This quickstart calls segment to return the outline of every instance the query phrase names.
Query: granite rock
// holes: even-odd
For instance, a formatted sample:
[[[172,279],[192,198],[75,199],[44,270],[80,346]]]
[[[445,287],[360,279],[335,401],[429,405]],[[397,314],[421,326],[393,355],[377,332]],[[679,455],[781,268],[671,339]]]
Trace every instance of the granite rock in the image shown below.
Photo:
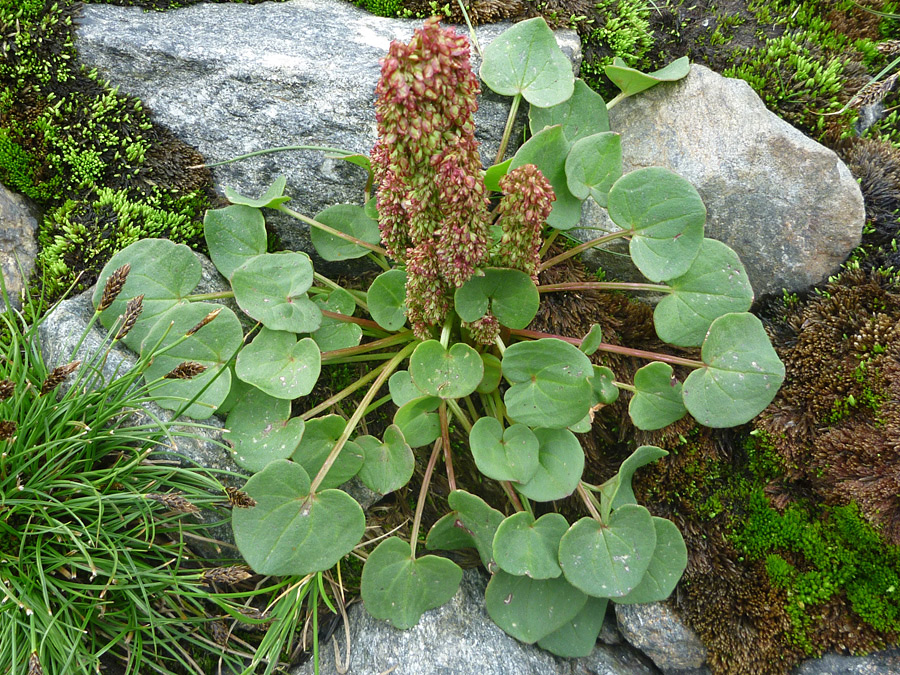
[[[650,658],[665,675],[698,674],[705,672],[706,649],[694,632],[683,623],[675,612],[663,603],[651,603],[634,605],[616,604],[615,609],[619,631],[627,642]]]
[[[820,658],[809,660],[799,666],[793,671],[793,675],[895,675],[900,672],[900,649],[893,649],[874,653],[866,656],[843,656],[835,654],[828,654]]]
[[[0,184],[0,273],[2,273],[9,299],[14,308],[21,308],[22,295],[29,276],[34,268],[37,251],[37,243],[36,238],[40,220],[38,209],[25,197],[9,190]],[[2,294],[0,294],[0,312],[6,309]]]

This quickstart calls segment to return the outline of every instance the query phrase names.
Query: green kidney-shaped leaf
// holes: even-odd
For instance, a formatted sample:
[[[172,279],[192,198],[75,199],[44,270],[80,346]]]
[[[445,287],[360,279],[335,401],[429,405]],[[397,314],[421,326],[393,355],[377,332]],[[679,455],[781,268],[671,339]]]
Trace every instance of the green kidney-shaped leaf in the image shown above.
[[[455,343],[447,351],[438,340],[428,340],[418,345],[410,358],[409,371],[415,385],[427,394],[445,399],[461,398],[475,391],[483,376],[483,365],[480,355],[474,349],[463,343]]]
[[[642,274],[652,281],[658,282],[679,277],[686,273],[698,255],[703,239],[706,211],[699,194],[688,181],[667,169],[659,167],[647,167],[625,174],[614,183],[608,194],[608,212],[611,219],[622,228],[633,232],[630,247],[630,253],[633,261]]]
[[[321,353],[315,342],[310,338],[304,338],[298,341],[293,333],[262,328],[257,336],[238,354],[235,371],[240,379],[255,386],[275,398],[288,399],[295,399],[310,393],[318,380],[321,368]]]
[[[372,318],[384,329],[390,331],[400,330],[406,322],[406,273],[402,270],[393,269],[381,274],[372,282],[367,294],[367,301]]]
[[[587,602],[587,596],[567,582],[563,576],[550,579],[534,579],[524,576],[515,576],[499,570],[492,576],[485,593],[486,608],[491,619],[508,634],[527,644],[531,644],[559,629],[573,619]]]
[[[377,222],[367,215],[364,208],[353,204],[339,204],[327,208],[319,213],[314,219],[319,222],[343,233],[370,244],[376,245],[380,243],[380,233]],[[329,261],[339,261],[360,258],[367,254],[370,249],[336,236],[317,227],[311,226],[310,237],[314,247],[322,258]]]
[[[397,537],[391,537],[381,542],[370,554],[363,569],[361,581],[361,595],[367,611],[375,618],[388,620],[395,628],[406,629],[416,625],[424,612],[442,605],[451,599],[458,589],[462,576],[461,568],[448,559],[429,555],[419,558],[414,558],[408,543]]]
[[[575,79],[573,95],[561,103],[550,107],[531,106],[529,110],[529,126],[533,135],[547,127],[561,125],[566,139],[571,143],[598,133],[609,131],[609,124],[607,107],[601,96],[595,92],[581,79]]]
[[[357,324],[322,315],[321,326],[310,335],[317,343],[321,351],[331,351],[356,346],[360,343],[362,335],[362,328]],[[345,289],[339,288],[334,290],[326,296],[318,295],[312,300],[320,309],[352,317],[356,307],[353,297]]]
[[[312,332],[319,328],[322,317],[321,310],[305,295],[313,281],[313,269],[309,258],[305,253],[281,252],[276,254],[263,254],[250,259],[232,273],[232,284],[236,301],[243,311],[272,331],[288,331],[296,333]]]
[[[607,198],[610,188],[622,175],[623,168],[620,135],[612,132],[604,132],[587,137],[575,142],[565,161],[565,170],[568,188],[576,198],[583,200],[590,196],[602,207],[607,207]]]
[[[507,175],[512,158],[498,164],[493,165],[485,171],[484,182],[486,189],[496,192],[502,192],[499,183],[500,179]]]
[[[638,585],[649,566],[656,544],[656,532],[651,514],[643,506],[628,504],[613,512],[606,526],[589,517],[577,521],[561,539],[559,551],[559,561],[566,579],[575,587],[594,597],[622,597]]]
[[[557,339],[545,338],[539,340],[515,343],[505,350],[502,361],[503,374],[513,385],[506,392],[504,398],[508,415],[516,422],[534,427],[565,428],[580,421],[588,412],[591,406],[591,387],[587,378],[594,376],[591,362],[577,347]]]
[[[334,414],[311,419],[306,426],[301,442],[292,455],[292,459],[303,467],[310,477],[316,477],[328,456],[346,427],[346,419]],[[321,488],[333,488],[344,484],[359,472],[366,458],[366,453],[356,442],[348,441],[344,445],[321,484]]]
[[[407,443],[413,448],[425,446],[435,441],[441,433],[439,416],[432,412],[440,406],[441,399],[429,396],[423,396],[412,400],[400,407],[394,416],[393,422],[401,431]]]
[[[554,35],[542,17],[537,17],[514,25],[505,31],[484,48],[480,76],[487,86],[501,95],[510,96],[520,94],[533,106],[548,107],[561,103],[573,95],[574,77],[571,64],[557,44]]]
[[[584,453],[580,443],[573,433],[567,429],[548,429],[538,428],[533,431],[539,442],[538,467],[533,478],[526,483],[516,486],[524,496],[536,501],[553,501],[569,496],[575,491],[584,469]]]
[[[439,519],[431,528],[426,539],[426,549],[431,550],[457,550],[465,548],[475,548],[475,541],[471,534],[466,531],[460,520],[456,511],[452,511]]]
[[[252,472],[259,472],[273,460],[289,458],[298,446],[304,431],[305,424],[303,418],[290,418],[291,408],[290,401],[274,398],[254,387],[250,387],[230,411],[226,421],[226,428],[222,437],[232,445],[234,458],[238,465]]]
[[[424,396],[425,392],[418,388],[412,380],[410,373],[405,370],[400,370],[393,373],[389,379],[389,391],[393,402],[398,408],[403,406],[411,401]]]
[[[195,402],[181,412],[195,419],[207,419],[226,398],[231,386],[231,372],[226,366],[240,346],[243,336],[239,320],[229,308],[210,303],[194,303],[185,305],[178,305],[163,314],[146,336],[141,346],[142,356],[146,356],[159,345],[159,351],[166,348],[165,352],[155,354],[144,372],[144,378],[148,383],[164,376],[184,362],[196,362],[207,368],[203,373],[190,379],[165,379],[162,385],[154,389],[152,394],[155,402],[166,409],[180,410],[188,400],[198,396]],[[212,312],[218,310],[219,314],[213,320],[179,343],[186,334]]]
[[[386,494],[406,485],[412,477],[415,465],[415,457],[410,447],[406,442],[400,429],[395,425],[391,425],[385,430],[383,442],[372,436],[364,436],[356,438],[356,442],[365,452],[365,461],[358,473],[358,477],[368,487],[379,494]]]
[[[604,620],[608,602],[607,598],[589,597],[584,606],[574,619],[552,633],[539,640],[537,645],[557,656],[568,658],[577,658],[589,656],[594,651]]]
[[[657,602],[667,599],[680,579],[687,565],[687,550],[683,537],[673,522],[662,518],[653,517],[657,541],[650,564],[641,581],[633,590],[626,595],[615,599],[617,604],[631,604]]]
[[[570,527],[565,517],[557,513],[548,513],[535,520],[533,516],[526,512],[519,512],[506,518],[498,527],[493,540],[493,551],[495,560],[501,569],[513,575],[530,577],[534,579],[545,579],[559,577],[563,572],[558,563],[558,552],[560,539]]]
[[[261,197],[257,199],[245,197],[229,187],[224,188],[225,195],[234,205],[243,205],[254,208],[271,208],[276,209],[284,203],[290,200],[290,197],[282,195],[286,184],[286,176],[279,176]]]
[[[299,576],[329,569],[358,544],[365,530],[365,516],[359,504],[344,491],[330,489],[309,495],[310,478],[301,466],[287,460],[277,460],[255,475],[244,485],[244,491],[257,502],[255,507],[233,509],[232,519],[236,543],[244,559],[259,574],[285,576]]]
[[[534,164],[551,184],[556,197],[547,220],[548,225],[560,230],[569,230],[580,222],[582,202],[569,191],[565,168],[565,161],[572,144],[567,140],[561,126],[553,126],[540,131],[523,144],[516,153],[510,166],[511,170],[527,164]]]
[[[539,466],[539,441],[530,428],[520,424],[515,424],[504,430],[502,424],[494,417],[481,417],[473,426],[469,435],[469,443],[473,458],[479,471],[490,478],[500,481],[526,482],[534,476]]]
[[[736,253],[726,245],[713,239],[705,238],[699,254],[687,272],[683,276],[667,281],[673,291],[660,301],[654,311],[654,323],[658,337],[668,343],[681,346],[700,346],[713,320],[727,313],[743,312],[749,309],[753,300],[753,291],[746,272]]]
[[[593,375],[589,380],[592,391],[592,408],[601,405],[610,405],[618,399],[619,390],[615,383],[615,376],[612,370],[606,367],[593,365]]]
[[[519,270],[504,268],[485,268],[483,276],[473,276],[455,291],[454,298],[455,310],[464,321],[473,322],[481,318],[489,311],[494,315],[501,324],[513,329],[525,329],[536,315],[540,301],[539,292],[529,275]]]
[[[663,68],[648,74],[643,73],[626,65],[620,58],[616,57],[613,64],[605,67],[606,76],[628,97],[645,90],[661,82],[670,81],[675,81],[684,77],[689,73],[691,67],[688,57],[684,56],[674,61]]]
[[[211,258],[216,267],[224,277],[230,278],[233,272],[251,258],[266,252],[267,240],[264,217],[259,209],[243,205],[233,205],[222,209],[208,210],[204,218],[204,234]]]
[[[125,283],[115,301],[100,316],[101,324],[108,329],[121,324],[121,317],[125,312],[128,301],[143,294],[142,311],[133,327],[122,341],[137,352],[142,342],[161,315],[169,310],[189,295],[201,280],[202,268],[196,255],[189,247],[163,239],[142,239],[130,245],[113,256],[100,273],[92,298],[94,307],[99,306],[108,277],[117,269],[127,263],[131,268]]]
[[[481,354],[484,370],[484,374],[482,380],[476,389],[479,393],[490,393],[498,388],[502,377],[502,368],[500,359],[489,353],[484,352]]]
[[[638,469],[667,455],[666,451],[656,446],[645,445],[639,447],[627,458],[621,463],[618,473],[601,486],[602,495],[605,506],[603,513],[604,517],[608,514],[610,509],[617,509],[627,504],[636,504],[637,501],[633,492],[632,483],[633,474]]]
[[[462,490],[454,490],[449,494],[448,501],[451,508],[455,510],[458,520],[462,527],[471,537],[478,552],[483,564],[488,571],[492,572],[497,568],[494,561],[492,544],[497,528],[505,517],[501,512],[491,507],[479,497]]]
[[[750,313],[731,313],[718,318],[711,324],[701,350],[701,358],[707,366],[691,372],[685,380],[683,387],[684,404],[693,417],[703,425],[713,427],[730,427],[746,423],[765,409],[774,398],[784,379],[785,369],[772,346],[760,320]]]
[[[661,362],[653,362],[636,371],[634,378],[635,392],[629,404],[629,414],[636,427],[643,430],[653,430],[662,428],[682,418],[687,412],[682,401],[682,384],[674,377],[672,366]]]
[[[588,334],[583,338],[579,348],[588,356],[596,352],[602,342],[602,331],[599,324],[593,323]]]

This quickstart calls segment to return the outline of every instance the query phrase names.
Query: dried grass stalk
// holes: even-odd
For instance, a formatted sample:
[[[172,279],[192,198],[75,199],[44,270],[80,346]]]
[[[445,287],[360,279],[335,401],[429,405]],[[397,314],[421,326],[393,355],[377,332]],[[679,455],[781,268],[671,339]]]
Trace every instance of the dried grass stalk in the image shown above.
[[[200,512],[198,508],[182,496],[181,492],[173,492],[164,494],[152,493],[146,495],[146,498],[159,502],[168,508],[172,510],[187,514]]]

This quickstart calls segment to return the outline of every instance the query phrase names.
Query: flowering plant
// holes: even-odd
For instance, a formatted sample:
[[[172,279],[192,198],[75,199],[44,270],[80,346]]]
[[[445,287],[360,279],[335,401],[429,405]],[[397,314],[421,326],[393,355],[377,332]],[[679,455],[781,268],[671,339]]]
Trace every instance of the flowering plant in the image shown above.
[[[345,158],[368,168],[378,194],[364,206],[334,205],[312,219],[287,208],[282,177],[258,200],[227,191],[233,206],[207,213],[204,229],[212,260],[233,287],[229,294],[190,295],[201,273],[191,250],[163,240],[143,240],[116,255],[101,275],[101,283],[122,263],[133,268],[120,296],[100,317],[111,326],[131,296],[144,294],[144,312],[125,340],[136,349],[163,349],[153,366],[161,372],[188,357],[206,370],[190,380],[173,380],[159,393],[199,418],[223,412],[237,463],[254,474],[243,488],[255,503],[232,516],[237,545],[255,572],[277,575],[313,575],[330,568],[360,545],[367,523],[362,507],[339,486],[354,476],[380,495],[407,485],[416,467],[416,448],[430,446],[409,542],[390,536],[369,553],[362,573],[362,597],[369,612],[403,629],[455,594],[461,568],[445,556],[417,555],[422,514],[433,471],[442,457],[450,488],[449,513],[433,525],[424,544],[428,550],[473,547],[492,576],[486,594],[489,615],[509,634],[563,656],[585,655],[594,645],[607,602],[634,603],[665,599],[687,565],[684,541],[674,525],[637,504],[630,484],[634,470],[667,454],[654,446],[638,446],[612,479],[598,486],[583,480],[584,454],[576,434],[589,432],[594,413],[627,391],[632,421],[641,430],[665,427],[689,413],[703,425],[722,427],[745,423],[770,403],[785,374],[759,320],[747,312],[753,296],[744,268],[731,248],[703,236],[706,208],[690,183],[664,168],[646,168],[623,174],[619,135],[609,131],[607,109],[623,97],[687,73],[686,59],[647,75],[616,61],[606,72],[623,92],[608,104],[576,78],[542,18],[516,24],[484,49],[481,79],[496,92],[514,97],[496,164],[483,172],[472,125],[479,85],[469,65],[467,41],[432,18],[407,45],[392,43],[377,89],[378,140],[370,159],[345,153]],[[543,293],[582,288],[648,291],[664,295],[654,310],[655,331],[665,343],[702,349],[699,361],[603,343],[598,325],[585,336],[557,336],[529,330]],[[365,291],[346,289],[316,272],[306,253],[266,253],[263,208],[279,209],[309,224],[315,250],[328,261],[368,257],[384,270]],[[590,282],[538,286],[541,272],[584,249],[627,237],[632,260],[650,283]],[[310,395],[324,365],[361,361],[375,364],[364,377],[297,417],[290,417],[290,401]],[[551,240],[578,223],[582,200],[593,198],[621,228],[545,260]],[[469,452],[481,474],[500,484],[508,502],[494,505],[457,485],[453,456]],[[610,351],[649,360],[628,385],[588,356]],[[509,160],[501,162],[521,100],[529,101],[531,138]],[[390,402],[397,408],[381,438],[360,431],[367,416]],[[576,494],[586,515],[573,523],[545,505]],[[259,326],[245,339],[235,312],[206,302],[228,296]],[[333,405],[367,387],[349,419],[327,413]],[[675,377],[673,364],[692,370],[683,382]],[[390,395],[375,399],[386,384]]]

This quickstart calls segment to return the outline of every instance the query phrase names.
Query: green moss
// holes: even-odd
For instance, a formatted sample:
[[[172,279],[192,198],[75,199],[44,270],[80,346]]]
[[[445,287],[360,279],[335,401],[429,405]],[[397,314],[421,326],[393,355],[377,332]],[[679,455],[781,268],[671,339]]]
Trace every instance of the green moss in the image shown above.
[[[622,58],[628,65],[635,67],[645,66],[644,59],[653,45],[654,40],[649,21],[651,6],[646,0],[601,0],[594,5],[598,13],[606,22],[602,25],[598,25],[584,38],[585,48],[609,54],[601,58],[596,58],[582,64],[581,75],[588,84],[597,90],[603,90],[604,84],[602,79],[605,66],[611,64],[614,57]]]

